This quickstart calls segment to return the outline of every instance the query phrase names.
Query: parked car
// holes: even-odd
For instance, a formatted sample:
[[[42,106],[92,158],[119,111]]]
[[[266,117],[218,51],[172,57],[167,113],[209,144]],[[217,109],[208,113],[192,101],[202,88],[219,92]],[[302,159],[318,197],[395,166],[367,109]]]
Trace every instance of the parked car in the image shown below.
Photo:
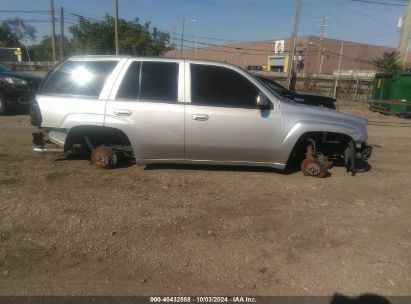
[[[336,110],[337,108],[337,104],[336,99],[320,95],[304,92],[299,92],[291,91],[281,85],[273,80],[269,78],[261,76],[256,76],[261,82],[276,93],[280,95],[291,99],[298,103],[314,106],[323,107]]]
[[[4,65],[0,64],[0,115],[8,112],[6,111],[13,109],[24,110],[28,110],[30,107],[30,101],[34,98],[36,90],[37,90],[42,80],[42,78],[37,77],[22,73],[12,71]]]
[[[371,147],[367,145],[367,119],[331,110],[298,104],[269,89],[257,79],[241,68],[225,63],[195,60],[117,56],[79,56],[70,58],[61,63],[48,75],[38,92],[32,111],[32,123],[39,127],[41,132],[34,135],[35,151],[48,152],[47,140],[59,146],[63,152],[70,153],[83,146],[90,151],[92,163],[104,168],[115,166],[120,155],[133,156],[137,164],[166,163],[214,164],[252,166],[266,166],[283,170],[293,161],[298,160],[305,175],[324,176],[333,158],[342,157],[348,170],[355,174],[358,161],[368,159],[371,154]]]
[[[252,65],[248,65],[247,67],[246,65],[246,70],[251,71],[263,71],[263,67],[261,66]]]

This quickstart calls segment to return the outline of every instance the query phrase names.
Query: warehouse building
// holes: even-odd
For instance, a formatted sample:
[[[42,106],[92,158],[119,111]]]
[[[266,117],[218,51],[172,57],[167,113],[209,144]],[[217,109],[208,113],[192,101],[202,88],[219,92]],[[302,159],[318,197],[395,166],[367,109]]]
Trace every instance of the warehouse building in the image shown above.
[[[294,58],[297,69],[299,73],[312,74],[332,74],[337,72],[340,60],[341,58],[341,71],[344,73],[372,73],[375,69],[372,62],[375,58],[379,57],[385,52],[390,52],[394,50],[393,48],[325,38],[321,41],[320,37],[312,36],[305,36],[297,38],[296,53]],[[270,40],[223,45],[205,45],[198,43],[198,48],[189,48],[183,49],[182,57],[187,58],[195,58],[209,60],[226,62],[243,67],[263,67],[267,70],[281,72],[287,72],[287,64],[290,59],[290,38],[284,38],[285,39]],[[164,56],[171,57],[180,57],[180,50],[173,50],[167,52]]]

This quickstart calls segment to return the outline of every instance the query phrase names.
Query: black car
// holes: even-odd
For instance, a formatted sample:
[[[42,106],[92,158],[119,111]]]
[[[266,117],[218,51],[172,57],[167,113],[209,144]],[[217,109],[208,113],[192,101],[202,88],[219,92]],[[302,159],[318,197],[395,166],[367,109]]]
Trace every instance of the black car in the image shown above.
[[[42,80],[42,78],[29,75],[29,74],[20,73],[12,71],[4,65],[0,64],[0,115],[7,113],[8,110],[16,109],[14,110],[28,110],[30,107],[30,103],[34,96]]]
[[[336,110],[337,109],[336,100],[332,98],[320,95],[302,92],[297,92],[291,91],[287,89],[271,79],[261,76],[255,76],[271,90],[278,94],[278,95],[286,97],[293,100],[298,103],[314,106],[323,107]]]

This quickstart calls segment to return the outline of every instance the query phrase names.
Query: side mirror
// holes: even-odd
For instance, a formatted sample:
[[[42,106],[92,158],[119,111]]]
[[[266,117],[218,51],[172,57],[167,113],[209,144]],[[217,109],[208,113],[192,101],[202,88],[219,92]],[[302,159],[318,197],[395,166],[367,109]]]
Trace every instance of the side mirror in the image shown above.
[[[257,107],[264,108],[268,107],[270,103],[268,97],[262,93],[260,92],[256,98],[256,103]]]

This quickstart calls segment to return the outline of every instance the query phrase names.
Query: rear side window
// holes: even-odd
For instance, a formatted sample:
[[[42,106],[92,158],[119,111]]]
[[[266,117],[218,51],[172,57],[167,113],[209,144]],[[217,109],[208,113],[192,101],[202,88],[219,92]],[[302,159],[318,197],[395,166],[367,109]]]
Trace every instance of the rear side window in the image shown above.
[[[191,104],[218,106],[240,107],[249,108],[256,108],[256,98],[259,92],[256,86],[247,79],[237,72],[227,68],[215,66],[191,64]]]
[[[146,61],[142,63],[142,74],[140,94],[140,99],[157,101],[176,102],[178,93],[178,64],[170,62],[146,62]]]
[[[40,94],[44,94],[73,95],[91,97],[98,97],[103,87],[105,80],[115,67],[119,61],[71,61],[69,60],[60,65],[56,71],[49,76],[40,90]]]
[[[140,76],[140,72],[141,62],[133,62],[129,67],[122,81],[118,91],[117,93],[117,97],[115,98],[122,99],[138,99],[139,97]]]

